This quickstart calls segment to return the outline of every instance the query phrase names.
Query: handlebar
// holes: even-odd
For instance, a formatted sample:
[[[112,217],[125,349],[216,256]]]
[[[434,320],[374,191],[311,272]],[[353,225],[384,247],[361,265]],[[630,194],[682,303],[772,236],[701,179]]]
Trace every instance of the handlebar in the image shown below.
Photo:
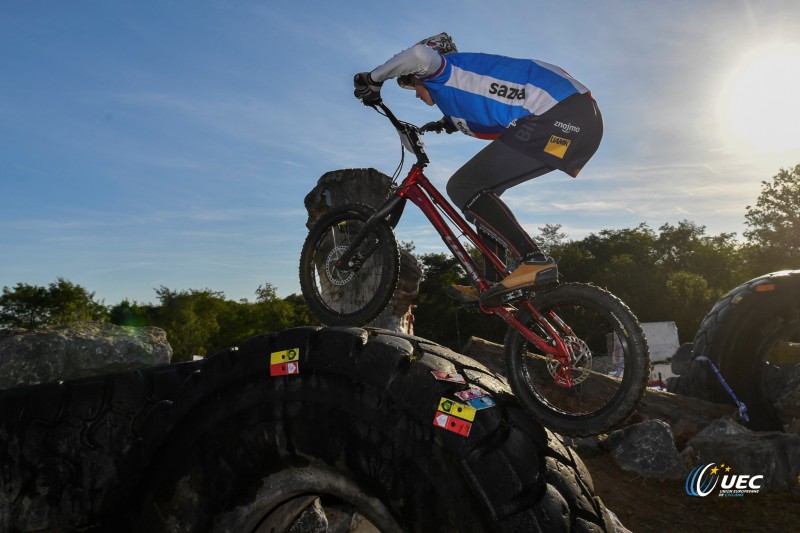
[[[434,130],[425,126],[419,127],[413,124],[399,120],[385,103],[380,98],[374,102],[363,104],[374,109],[380,114],[386,116],[395,128],[400,136],[403,146],[415,155],[417,159],[417,166],[425,167],[430,161],[425,150],[424,144],[420,137],[425,132]]]

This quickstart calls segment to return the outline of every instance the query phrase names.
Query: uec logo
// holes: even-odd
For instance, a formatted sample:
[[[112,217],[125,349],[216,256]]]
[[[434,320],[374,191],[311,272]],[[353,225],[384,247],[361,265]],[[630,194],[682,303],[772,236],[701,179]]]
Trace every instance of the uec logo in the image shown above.
[[[718,476],[710,476],[706,477],[706,472],[716,465],[712,463],[707,465],[695,467],[688,475],[685,488],[687,494],[691,496],[702,497],[708,496],[715,488],[719,480]]]
[[[689,473],[686,481],[685,490],[688,495],[698,497],[705,497],[712,493],[719,483],[720,495],[730,495],[734,493],[758,493],[762,486],[760,482],[765,477],[761,475],[752,476],[748,475],[728,475],[716,474],[722,470],[713,463],[696,467]],[[730,471],[729,467],[725,471]]]

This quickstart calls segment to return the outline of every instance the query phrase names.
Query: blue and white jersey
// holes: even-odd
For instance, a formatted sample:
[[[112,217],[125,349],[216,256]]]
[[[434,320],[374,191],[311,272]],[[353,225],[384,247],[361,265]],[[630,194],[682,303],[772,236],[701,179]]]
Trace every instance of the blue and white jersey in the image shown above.
[[[481,138],[491,139],[496,138],[517,119],[530,115],[541,115],[566,98],[577,93],[587,93],[589,89],[573,78],[561,68],[541,61],[477,53],[455,53],[444,56],[424,45],[418,44],[396,55],[384,64],[373,70],[371,74],[374,80],[381,82],[389,78],[412,74],[423,81],[437,106],[462,132]]]
[[[444,57],[439,70],[431,76],[422,79],[437,106],[463,132],[476,137],[489,139],[496,138],[517,119],[530,115],[541,115],[566,98],[574,94],[589,92],[587,88],[559,67],[537,60],[517,59],[501,56],[477,53],[454,53]]]

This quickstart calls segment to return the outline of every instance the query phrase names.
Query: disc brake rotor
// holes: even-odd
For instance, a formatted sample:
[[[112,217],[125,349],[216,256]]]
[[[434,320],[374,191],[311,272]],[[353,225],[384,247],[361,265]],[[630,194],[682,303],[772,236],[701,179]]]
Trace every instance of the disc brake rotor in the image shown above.
[[[356,273],[352,270],[342,270],[337,267],[336,263],[343,254],[347,250],[347,246],[336,246],[328,255],[325,265],[325,269],[328,280],[333,284],[338,286],[342,286],[350,282]]]
[[[570,356],[571,366],[571,381],[573,386],[582,383],[590,374],[592,366],[592,354],[587,344],[582,340],[573,336],[563,338],[564,344]],[[547,363],[548,372],[558,384],[560,376],[559,371],[564,366],[561,362],[551,356],[549,356]]]

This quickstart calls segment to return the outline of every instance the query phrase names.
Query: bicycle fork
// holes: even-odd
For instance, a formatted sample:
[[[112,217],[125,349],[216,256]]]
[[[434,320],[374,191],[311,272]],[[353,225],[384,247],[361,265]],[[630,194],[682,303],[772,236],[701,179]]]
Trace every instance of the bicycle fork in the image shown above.
[[[361,262],[354,259],[356,251],[371,229],[375,224],[390,217],[397,218],[397,213],[402,212],[406,199],[396,195],[390,198],[370,217],[352,240],[342,256],[337,259],[335,263],[336,267],[343,270],[353,270],[357,271],[360,267]],[[373,243],[362,251],[362,255],[367,258],[378,243]]]

